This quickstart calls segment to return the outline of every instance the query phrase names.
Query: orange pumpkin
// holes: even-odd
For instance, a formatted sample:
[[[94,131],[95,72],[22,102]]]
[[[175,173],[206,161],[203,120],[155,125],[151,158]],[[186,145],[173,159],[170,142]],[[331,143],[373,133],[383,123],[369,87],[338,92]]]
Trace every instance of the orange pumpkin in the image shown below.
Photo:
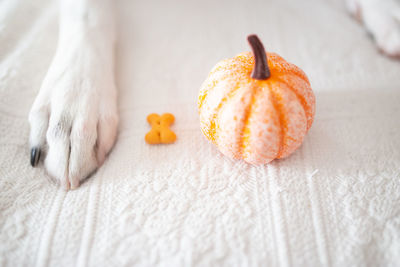
[[[244,52],[231,59],[221,61],[214,67],[206,80],[201,87],[198,101],[201,129],[207,139],[216,145],[223,154],[232,158],[242,159],[253,164],[265,164],[277,158],[284,158],[294,152],[302,143],[306,134],[313,122],[315,107],[315,98],[308,79],[304,72],[296,66],[287,62],[277,54],[265,52],[263,45],[256,35],[250,35],[248,40],[253,52]]]

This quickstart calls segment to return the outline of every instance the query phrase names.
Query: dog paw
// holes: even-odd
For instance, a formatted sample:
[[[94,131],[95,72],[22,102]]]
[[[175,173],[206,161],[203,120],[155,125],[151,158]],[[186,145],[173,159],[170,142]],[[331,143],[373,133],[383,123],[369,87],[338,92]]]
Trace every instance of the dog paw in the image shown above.
[[[44,164],[48,174],[56,179],[66,190],[77,188],[80,182],[96,170],[104,161],[107,154],[111,149],[115,141],[117,133],[118,118],[116,100],[116,91],[114,80],[112,62],[108,62],[100,55],[96,54],[96,50],[85,43],[59,49],[51,65],[29,114],[30,132],[30,145],[31,149],[30,162],[32,166],[36,166],[41,156],[46,155]]]
[[[360,0],[346,0],[346,7],[348,11],[357,21],[362,22],[362,12],[360,2]]]
[[[377,45],[380,51],[381,51],[387,55],[393,57],[400,57],[400,25],[394,25],[394,23],[390,23],[389,25],[383,26],[381,30],[377,33],[374,36]]]
[[[387,0],[383,1],[379,0],[347,0],[347,9],[355,18],[363,23],[367,30],[373,37],[376,44],[380,51],[391,57],[400,57],[400,2],[396,0]]]

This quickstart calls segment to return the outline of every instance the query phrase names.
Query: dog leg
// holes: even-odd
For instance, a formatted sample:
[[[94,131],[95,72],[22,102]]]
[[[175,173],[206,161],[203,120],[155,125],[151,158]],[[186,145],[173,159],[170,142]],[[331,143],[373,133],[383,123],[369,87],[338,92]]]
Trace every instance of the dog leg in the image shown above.
[[[397,0],[347,0],[347,8],[352,15],[364,24],[367,29],[372,35],[379,49],[387,55],[396,57],[400,56],[400,2]]]
[[[99,167],[112,147],[116,138],[118,121],[117,106],[117,95],[114,74],[114,53],[115,33],[112,0],[60,0],[60,18],[58,48],[29,114],[30,132],[31,160],[32,166],[36,166],[41,156],[46,149],[45,167],[50,176],[55,177],[65,189],[75,188],[79,186],[80,182]]]

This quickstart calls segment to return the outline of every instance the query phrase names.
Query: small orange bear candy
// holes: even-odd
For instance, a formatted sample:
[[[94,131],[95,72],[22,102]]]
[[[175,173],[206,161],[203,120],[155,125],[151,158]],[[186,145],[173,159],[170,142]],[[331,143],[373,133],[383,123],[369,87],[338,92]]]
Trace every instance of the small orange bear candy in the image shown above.
[[[166,113],[161,116],[154,113],[147,116],[147,121],[153,128],[147,133],[145,137],[145,141],[150,144],[169,144],[175,142],[176,136],[174,132],[169,129],[169,127],[175,120],[174,116],[170,113]]]

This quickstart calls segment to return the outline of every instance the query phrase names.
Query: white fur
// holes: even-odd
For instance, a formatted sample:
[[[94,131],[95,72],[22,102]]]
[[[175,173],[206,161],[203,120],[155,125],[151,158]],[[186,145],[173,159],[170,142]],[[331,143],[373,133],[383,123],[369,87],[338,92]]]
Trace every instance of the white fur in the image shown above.
[[[372,35],[379,49],[389,56],[400,56],[400,0],[347,0],[347,7],[351,14],[360,20]]]
[[[48,150],[45,161],[45,166],[49,174],[60,182],[66,189],[78,187],[81,180],[85,178],[104,162],[106,155],[112,147],[116,138],[118,121],[117,106],[117,95],[114,76],[114,51],[115,33],[112,0],[60,0],[60,23],[59,40],[56,54],[41,87],[39,94],[35,100],[29,115],[29,120],[31,128],[30,137],[30,147],[39,147],[43,150],[47,142]]]

